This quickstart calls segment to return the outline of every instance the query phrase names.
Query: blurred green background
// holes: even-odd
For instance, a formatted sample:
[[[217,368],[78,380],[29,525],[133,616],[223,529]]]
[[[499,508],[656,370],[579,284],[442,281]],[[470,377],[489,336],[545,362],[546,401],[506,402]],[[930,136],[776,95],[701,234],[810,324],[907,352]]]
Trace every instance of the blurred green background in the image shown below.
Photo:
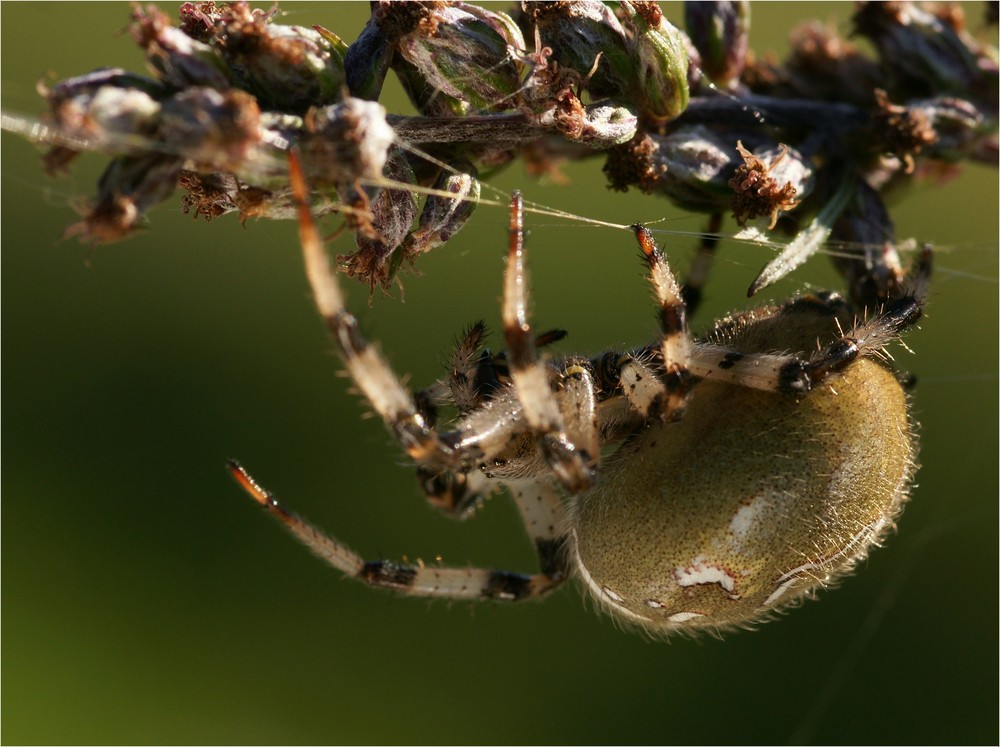
[[[3,742],[532,743],[995,743],[997,738],[997,276],[997,173],[971,167],[953,184],[917,187],[894,208],[898,233],[940,245],[930,312],[896,357],[920,378],[913,400],[923,443],[917,489],[894,537],[838,589],[753,632],[663,643],[618,630],[569,588],[543,603],[517,606],[428,603],[379,593],[339,579],[253,506],[227,475],[223,463],[234,455],[287,503],[370,557],[422,557],[531,570],[535,561],[511,506],[501,497],[463,526],[430,511],[382,426],[351,396],[310,302],[292,224],[191,221],[175,198],[152,213],[150,231],[120,244],[92,249],[60,238],[77,201],[91,194],[104,159],[84,156],[68,179],[45,179],[34,146],[4,133],[2,177],[3,446],[2,455]],[[570,329],[564,350],[587,351],[645,341],[654,331],[653,306],[628,234],[531,215],[529,242],[537,324]],[[481,316],[497,330],[505,211],[482,206],[459,238],[425,258],[400,299],[378,298],[370,309],[360,285],[348,291],[366,329],[418,386],[434,378],[456,332]],[[5,111],[39,113],[34,83],[51,69],[61,78],[114,64],[141,71],[143,62],[125,34],[126,4],[2,4],[2,98]],[[493,182],[503,192],[519,186],[531,200],[619,223],[668,217],[665,227],[696,232],[703,224],[655,199],[607,192],[595,161],[570,168],[571,186],[534,183],[517,165]],[[744,289],[769,256],[763,248],[724,245],[697,328],[744,302]],[[788,29],[803,18],[845,19],[847,5],[755,5],[753,47],[783,49]],[[322,24],[351,40],[361,29],[368,5],[287,5],[286,23]],[[820,257],[777,286],[775,296],[839,282]],[[671,261],[683,270],[693,249],[689,239],[664,237]]]

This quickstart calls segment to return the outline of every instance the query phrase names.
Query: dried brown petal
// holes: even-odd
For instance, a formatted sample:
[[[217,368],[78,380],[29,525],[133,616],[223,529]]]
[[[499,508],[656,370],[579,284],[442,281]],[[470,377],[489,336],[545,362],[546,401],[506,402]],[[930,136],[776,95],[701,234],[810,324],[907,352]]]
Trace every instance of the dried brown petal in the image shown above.
[[[803,158],[784,145],[779,145],[779,152],[771,157],[769,163],[743,147],[742,142],[737,142],[737,150],[745,162],[737,168],[728,185],[735,191],[732,204],[733,216],[741,226],[758,217],[768,216],[770,220],[769,228],[774,228],[780,213],[794,209],[800,203],[801,197],[813,173]]]

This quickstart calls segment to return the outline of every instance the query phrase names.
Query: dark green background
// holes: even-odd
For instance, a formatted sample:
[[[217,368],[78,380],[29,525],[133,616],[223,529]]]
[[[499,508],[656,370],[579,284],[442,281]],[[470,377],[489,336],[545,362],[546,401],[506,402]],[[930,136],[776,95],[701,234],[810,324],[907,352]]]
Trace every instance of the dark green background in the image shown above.
[[[226,457],[237,456],[286,502],[371,557],[420,557],[531,569],[534,557],[507,499],[497,499],[465,526],[430,511],[383,429],[350,394],[310,301],[292,224],[191,221],[174,198],[151,214],[151,231],[122,243],[93,249],[59,239],[76,201],[90,194],[103,159],[85,156],[68,179],[50,181],[40,173],[35,147],[5,133],[2,170],[3,454],[3,742],[410,742],[613,743],[702,742],[989,743],[997,740],[997,175],[993,169],[970,168],[953,184],[915,187],[893,210],[899,233],[941,245],[927,320],[897,355],[921,380],[913,398],[923,441],[918,486],[895,536],[840,588],[755,632],[663,643],[616,629],[569,588],[544,603],[516,607],[452,605],[399,598],[340,580],[252,505],[223,470]],[[566,351],[642,342],[654,332],[653,305],[629,234],[546,217],[528,216],[537,324],[569,328]],[[420,262],[421,277],[407,277],[405,302],[381,297],[368,309],[363,288],[350,286],[350,303],[398,367],[420,385],[434,377],[455,333],[480,316],[497,328],[505,213],[482,206],[465,233]],[[3,108],[30,114],[41,110],[32,85],[50,69],[63,78],[109,64],[143,69],[124,28],[127,5],[7,4],[2,6]],[[663,201],[606,191],[596,161],[568,169],[571,187],[534,183],[517,166],[493,182],[502,192],[520,186],[529,199],[620,223],[670,216],[666,227],[696,232],[703,222],[674,212]],[[724,245],[708,303],[694,325],[744,303],[744,289],[770,255],[764,249]],[[788,29],[801,18],[845,18],[845,5],[756,6],[753,46],[782,47]],[[287,5],[288,23],[322,23],[350,40],[360,28],[368,6]],[[838,284],[826,258],[818,258],[776,287],[776,295]],[[684,269],[693,248],[688,238],[664,238],[671,261]]]

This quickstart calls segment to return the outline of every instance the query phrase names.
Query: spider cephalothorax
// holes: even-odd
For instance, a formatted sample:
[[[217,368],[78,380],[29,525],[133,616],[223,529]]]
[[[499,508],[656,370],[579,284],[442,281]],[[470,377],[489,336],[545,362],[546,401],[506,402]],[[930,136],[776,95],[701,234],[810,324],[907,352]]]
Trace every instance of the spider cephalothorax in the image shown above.
[[[503,297],[504,353],[480,352],[483,325],[473,325],[459,343],[447,376],[414,396],[403,386],[376,349],[368,344],[347,309],[310,215],[305,186],[293,157],[291,170],[307,272],[320,312],[329,326],[352,379],[418,467],[419,480],[431,504],[462,517],[484,496],[505,486],[516,503],[539,558],[540,572],[528,574],[486,569],[370,562],[282,507],[235,462],[230,467],[242,486],[315,552],[338,569],[369,584],[429,598],[519,600],[542,596],[573,575],[615,616],[655,632],[729,627],[758,621],[848,571],[889,529],[906,498],[915,465],[915,440],[902,385],[883,360],[882,348],[920,318],[930,264],[929,249],[919,259],[908,288],[860,319],[836,293],[820,293],[725,318],[704,338],[691,339],[679,286],[648,231],[634,227],[660,309],[660,339],[652,346],[597,355],[541,358],[538,347],[562,336],[557,331],[536,337],[530,328],[520,195],[512,196],[509,245]],[[457,419],[442,430],[436,428],[437,408],[446,405],[457,409]]]

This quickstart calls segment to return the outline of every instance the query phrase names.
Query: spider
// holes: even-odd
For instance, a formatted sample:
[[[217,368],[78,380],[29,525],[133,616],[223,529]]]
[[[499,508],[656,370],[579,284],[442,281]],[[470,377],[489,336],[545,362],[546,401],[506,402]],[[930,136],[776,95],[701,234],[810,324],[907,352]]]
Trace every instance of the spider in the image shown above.
[[[447,376],[416,395],[407,390],[349,313],[313,220],[298,159],[290,157],[290,174],[307,274],[318,306],[352,379],[413,461],[428,501],[458,517],[467,516],[487,493],[508,487],[539,558],[538,573],[367,560],[284,507],[235,461],[228,468],[244,489],[324,561],[364,583],[410,595],[452,599],[521,601],[546,596],[573,575],[611,616],[656,634],[747,626],[803,598],[850,570],[888,531],[906,499],[915,468],[916,443],[904,388],[881,350],[921,317],[931,263],[927,248],[915,264],[908,290],[897,290],[879,311],[859,320],[839,294],[824,292],[728,316],[701,339],[691,339],[679,286],[647,229],[633,226],[659,307],[660,340],[646,347],[595,356],[541,357],[537,348],[562,336],[558,331],[535,337],[530,326],[521,197],[512,195],[502,308],[506,353],[479,352],[485,328],[475,324],[459,342]],[[439,404],[457,408],[457,420],[444,430],[434,427]]]

